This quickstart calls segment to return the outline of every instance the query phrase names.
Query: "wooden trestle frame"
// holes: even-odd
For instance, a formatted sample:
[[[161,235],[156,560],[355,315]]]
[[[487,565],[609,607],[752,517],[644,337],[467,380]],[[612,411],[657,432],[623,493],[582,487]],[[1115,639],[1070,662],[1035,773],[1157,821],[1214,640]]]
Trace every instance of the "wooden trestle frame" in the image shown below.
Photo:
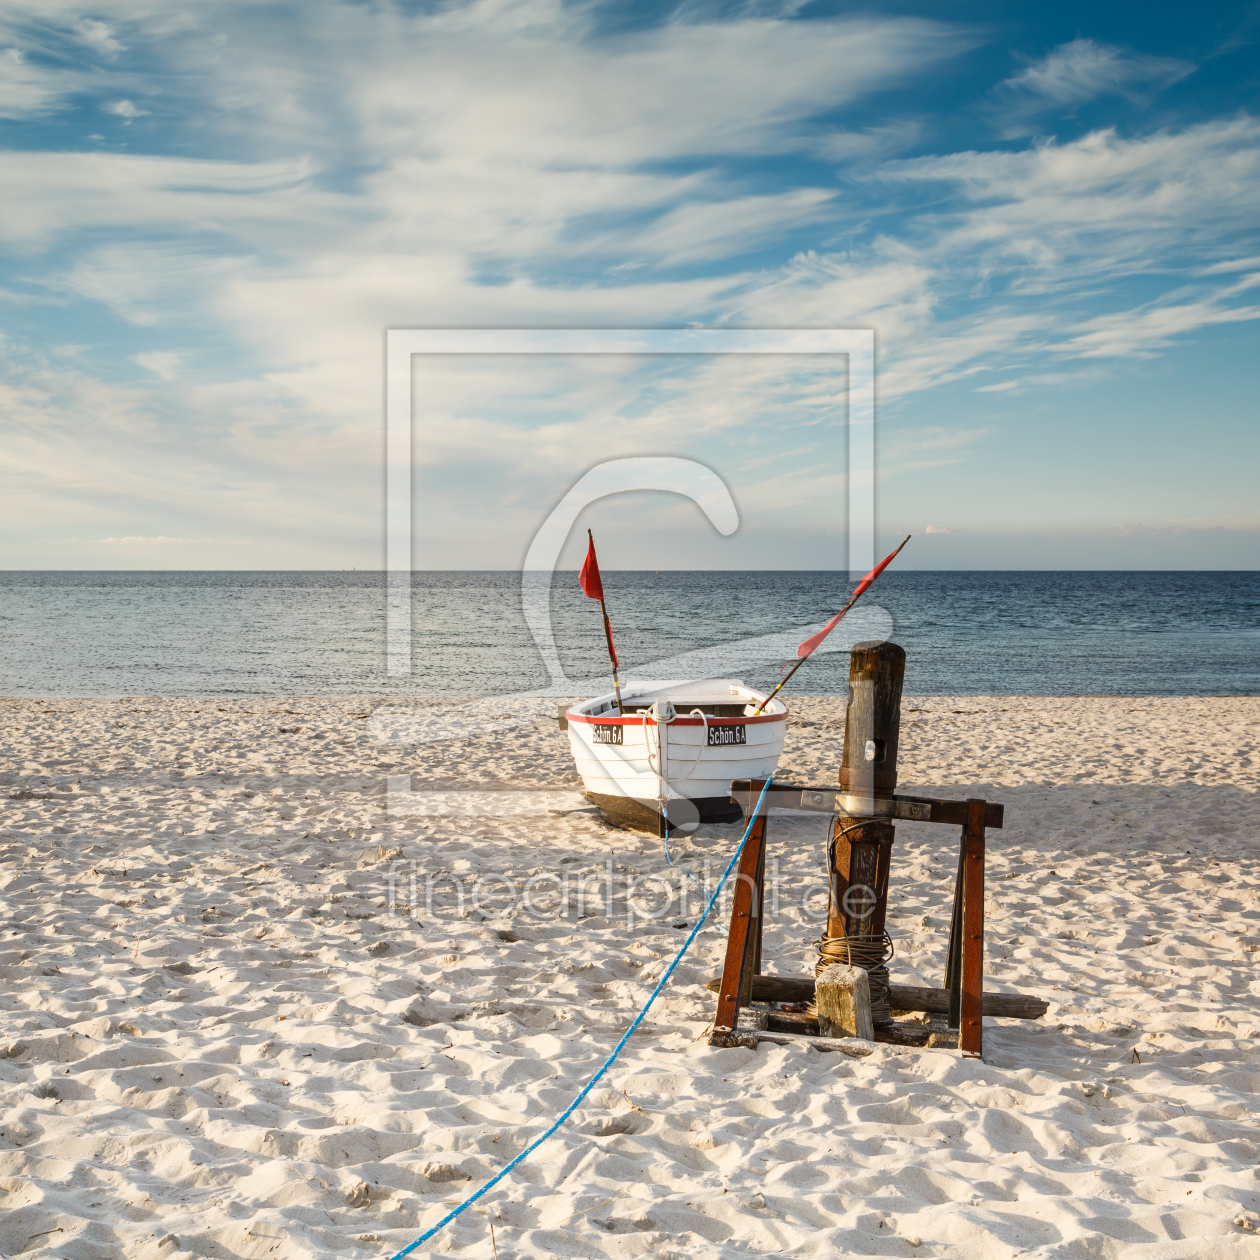
[[[966,1057],[982,1055],[985,829],[1003,827],[1004,806],[978,799],[955,801],[895,795],[879,804],[892,807],[882,818],[960,825],[962,829],[943,994],[948,994],[948,1027],[958,1030],[958,1048]],[[732,916],[710,1045],[757,1045],[758,1030],[740,1027],[740,1013],[751,1003],[754,977],[762,976],[761,965],[768,817],[772,812],[803,811],[831,814],[846,821],[865,821],[846,814],[839,805],[840,792],[833,788],[813,788],[774,783],[767,791],[761,812],[754,822],[741,856],[733,895]],[[732,783],[732,797],[750,815],[764,785],[764,779]],[[904,1041],[877,1026],[876,1040]],[[936,1001],[922,1009],[939,1009]]]

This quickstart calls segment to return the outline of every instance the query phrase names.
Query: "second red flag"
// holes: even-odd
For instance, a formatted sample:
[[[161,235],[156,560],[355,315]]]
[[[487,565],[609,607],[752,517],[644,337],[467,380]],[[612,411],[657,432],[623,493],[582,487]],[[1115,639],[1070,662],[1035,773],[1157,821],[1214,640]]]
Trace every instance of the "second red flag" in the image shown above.
[[[591,598],[602,600],[604,596],[603,588],[594,546],[592,538],[588,540],[588,552],[579,574],[579,582],[584,593]]]

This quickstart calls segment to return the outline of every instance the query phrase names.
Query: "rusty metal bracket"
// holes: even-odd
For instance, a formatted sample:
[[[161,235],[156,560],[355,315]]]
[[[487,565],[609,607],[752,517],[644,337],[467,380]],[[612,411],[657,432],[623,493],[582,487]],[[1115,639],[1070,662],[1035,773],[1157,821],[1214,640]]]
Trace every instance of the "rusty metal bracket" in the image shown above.
[[[962,859],[963,866],[960,963],[961,985],[959,1048],[966,1057],[982,1056],[982,1028],[985,844],[985,801],[971,798],[968,804],[968,820],[963,832]]]

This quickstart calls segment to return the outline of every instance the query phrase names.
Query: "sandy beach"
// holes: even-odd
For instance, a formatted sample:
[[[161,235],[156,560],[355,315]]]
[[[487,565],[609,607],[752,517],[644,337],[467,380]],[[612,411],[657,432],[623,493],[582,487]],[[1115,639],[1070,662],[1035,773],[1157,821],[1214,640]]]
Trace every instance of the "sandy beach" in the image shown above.
[[[742,829],[709,825],[674,843],[671,867],[657,838],[609,828],[585,806],[551,701],[503,714],[494,702],[415,701],[424,721],[472,715],[459,737],[415,746],[383,744],[371,700],[0,700],[6,732],[0,801],[0,1253],[66,1257],[389,1257],[541,1134],[603,1060],[696,920],[699,887],[725,865]],[[986,1061],[881,1045],[861,1059],[799,1045],[713,1050],[704,1041],[727,923],[715,915],[613,1070],[560,1133],[420,1253],[482,1258],[819,1256],[1206,1258],[1260,1256],[1260,866],[1256,799],[1259,699],[932,698],[903,703],[901,790],[1004,801],[1007,827],[990,835],[986,988],[1044,996],[1050,1011],[1040,1022],[985,1020]],[[889,903],[894,981],[941,984],[957,841],[954,829],[899,822]],[[802,815],[772,823],[774,906],[764,934],[767,972],[810,975],[821,917],[824,820]],[[781,778],[833,784],[843,732],[843,700],[795,698]]]

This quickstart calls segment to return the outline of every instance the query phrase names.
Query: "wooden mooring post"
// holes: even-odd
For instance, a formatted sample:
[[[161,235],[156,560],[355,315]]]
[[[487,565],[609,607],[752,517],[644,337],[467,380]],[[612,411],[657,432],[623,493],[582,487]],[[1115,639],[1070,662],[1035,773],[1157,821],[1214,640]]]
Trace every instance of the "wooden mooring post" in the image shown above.
[[[837,1037],[856,1037],[870,1040],[874,1038],[874,1026],[872,1017],[868,974],[863,968],[834,964],[819,972],[815,984],[815,998],[821,1035]]]
[[[755,1045],[760,1039],[796,1033],[818,1036],[825,1031],[860,1027],[853,1003],[843,992],[820,994],[814,980],[762,976],[761,948],[769,816],[786,811],[807,811],[832,816],[828,857],[830,900],[826,932],[820,944],[819,976],[837,964],[867,973],[874,1040],[904,1045],[954,1044],[964,1055],[982,1056],[984,1016],[1040,1018],[1047,1003],[1017,994],[983,993],[985,832],[1003,827],[1004,806],[978,799],[950,800],[897,794],[897,761],[904,650],[888,642],[866,642],[853,647],[839,790],[772,783],[740,859],[723,972],[715,983],[719,1000],[710,1045]],[[895,819],[960,826],[962,831],[944,988],[933,990],[892,984],[886,966],[885,930]],[[750,815],[760,795],[764,780],[732,782],[732,798]],[[897,1010],[946,1014],[946,1025],[896,1021]],[[772,1008],[818,998],[818,1014]],[[757,1002],[770,1004],[754,1013],[748,1007]]]
[[[836,962],[857,966],[868,972],[873,1019],[882,1025],[891,1022],[885,940],[888,886],[896,828],[882,815],[889,811],[896,787],[901,695],[906,655],[903,648],[893,643],[872,641],[856,644],[851,651],[845,731],[839,779],[841,795],[828,846],[830,896],[827,929],[821,941],[817,973]]]

